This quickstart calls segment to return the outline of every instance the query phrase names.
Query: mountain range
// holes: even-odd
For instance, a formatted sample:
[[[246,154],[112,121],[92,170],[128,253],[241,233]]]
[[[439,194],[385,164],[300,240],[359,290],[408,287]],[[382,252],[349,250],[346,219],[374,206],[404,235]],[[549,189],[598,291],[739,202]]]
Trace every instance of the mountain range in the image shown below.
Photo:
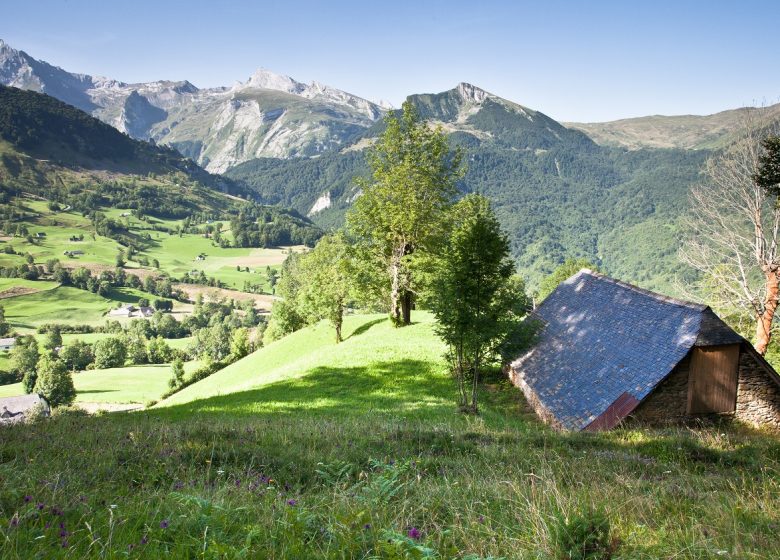
[[[416,106],[421,115],[448,133],[452,144],[464,148],[468,170],[460,189],[488,194],[511,240],[513,253],[522,271],[532,284],[567,257],[587,257],[618,277],[672,293],[674,277],[692,273],[679,263],[680,219],[686,210],[689,187],[700,178],[701,165],[714,151],[727,145],[740,128],[744,110],[727,111],[710,116],[655,116],[601,123],[561,123],[540,112],[500,97],[471,84],[463,83],[443,93],[410,95],[407,100]],[[213,173],[221,173],[250,189],[261,202],[291,207],[326,228],[342,224],[345,211],[359,194],[352,179],[367,172],[363,152],[383,132],[383,116],[394,109],[319,83],[306,84],[261,68],[247,80],[228,87],[200,89],[189,82],[162,81],[134,84],[68,72],[36,59],[0,41],[0,83],[46,93],[81,109],[135,138],[169,145]],[[780,118],[780,104],[755,110],[758,118]]]

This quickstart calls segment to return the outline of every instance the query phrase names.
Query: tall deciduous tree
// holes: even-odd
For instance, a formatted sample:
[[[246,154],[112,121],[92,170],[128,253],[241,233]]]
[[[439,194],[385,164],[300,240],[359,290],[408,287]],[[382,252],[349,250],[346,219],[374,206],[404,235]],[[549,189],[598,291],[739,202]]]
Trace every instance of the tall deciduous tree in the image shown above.
[[[430,305],[438,320],[437,333],[448,346],[448,355],[459,390],[461,410],[478,413],[477,389],[481,368],[499,354],[518,327],[527,307],[527,300],[513,276],[515,266],[509,255],[509,243],[487,199],[479,195],[469,195],[455,205],[451,213],[452,230],[438,260],[432,284]]]
[[[40,360],[37,366],[37,379],[33,391],[43,396],[51,407],[63,405],[69,405],[75,400],[76,392],[70,372],[64,362],[50,355],[44,355]]]
[[[391,113],[386,119],[386,131],[366,156],[373,175],[370,180],[358,180],[362,192],[348,216],[350,230],[366,242],[370,254],[386,278],[385,286],[391,319],[396,326],[409,324],[415,286],[411,256],[416,253],[435,250],[445,213],[456,194],[456,182],[463,174],[460,153],[451,151],[446,136],[440,128],[432,128],[420,119],[413,105],[405,102],[400,117]]]
[[[343,317],[352,293],[352,287],[354,274],[349,247],[341,232],[320,239],[314,249],[303,257],[301,264],[301,283],[297,302],[302,314],[310,322],[326,319],[334,326],[337,344],[342,341],[342,331]]]
[[[780,296],[780,209],[777,190],[772,180],[771,154],[773,144],[763,144],[766,137],[765,129],[748,120],[739,139],[730,148],[708,160],[705,166],[705,181],[693,189],[690,196],[691,212],[686,222],[688,233],[680,253],[682,260],[702,274],[702,283],[693,287],[697,291],[705,291],[708,299],[725,314],[747,316],[755,322],[755,348],[761,355],[766,352],[771,339],[772,327]]]

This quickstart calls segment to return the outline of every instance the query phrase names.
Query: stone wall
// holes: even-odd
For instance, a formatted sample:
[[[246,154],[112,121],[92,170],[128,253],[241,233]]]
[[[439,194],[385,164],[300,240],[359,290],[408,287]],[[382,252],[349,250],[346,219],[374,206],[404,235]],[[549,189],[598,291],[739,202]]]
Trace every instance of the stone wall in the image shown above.
[[[536,394],[522,378],[521,374],[515,370],[510,366],[506,372],[510,381],[516,386],[520,388],[523,392],[527,402],[541,420],[552,427],[557,430],[561,430],[562,426],[552,413],[540,402]]]
[[[672,423],[678,423],[687,417],[688,382],[690,361],[690,353],[673,369],[671,374],[643,401],[634,410],[631,415],[630,422],[634,423],[658,425]]]
[[[743,349],[740,355],[739,366],[739,381],[737,395],[736,415],[739,419],[749,423],[760,425],[769,425],[780,429],[780,387],[770,378],[770,374],[752,353]]]

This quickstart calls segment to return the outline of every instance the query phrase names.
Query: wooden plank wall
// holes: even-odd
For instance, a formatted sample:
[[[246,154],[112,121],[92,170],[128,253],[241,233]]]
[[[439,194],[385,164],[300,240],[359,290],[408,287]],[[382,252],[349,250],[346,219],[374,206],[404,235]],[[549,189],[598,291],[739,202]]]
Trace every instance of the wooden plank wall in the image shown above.
[[[688,414],[697,414],[734,412],[736,404],[738,365],[740,348],[739,344],[694,348],[692,353],[689,378],[688,399]]]

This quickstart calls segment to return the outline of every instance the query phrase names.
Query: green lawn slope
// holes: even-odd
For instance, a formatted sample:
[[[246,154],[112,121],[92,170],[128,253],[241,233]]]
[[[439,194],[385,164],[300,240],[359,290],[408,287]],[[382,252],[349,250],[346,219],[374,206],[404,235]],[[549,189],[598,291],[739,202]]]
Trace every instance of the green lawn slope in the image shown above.
[[[482,413],[476,417],[456,413],[453,381],[448,377],[431,317],[415,311],[412,326],[394,330],[383,316],[348,316],[344,342],[336,346],[328,324],[312,326],[264,348],[148,411],[92,416],[64,412],[52,420],[0,429],[0,556],[4,558],[180,558],[558,560],[565,558],[622,559],[757,559],[780,557],[780,444],[775,435],[726,424],[683,429],[626,428],[603,434],[558,434],[545,427],[530,412],[519,391],[498,374],[488,374],[480,388]],[[572,547],[587,541],[587,555],[574,556]]]

